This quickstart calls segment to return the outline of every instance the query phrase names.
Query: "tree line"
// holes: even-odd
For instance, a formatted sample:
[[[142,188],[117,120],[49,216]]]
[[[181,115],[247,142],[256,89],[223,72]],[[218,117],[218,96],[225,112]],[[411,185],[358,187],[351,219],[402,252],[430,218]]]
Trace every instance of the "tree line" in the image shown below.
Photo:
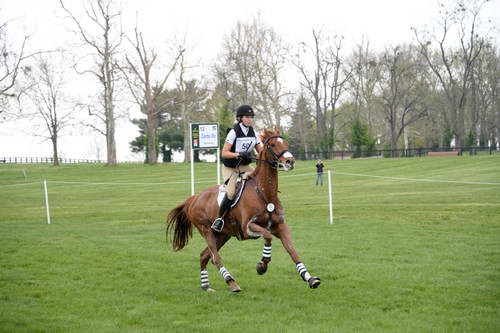
[[[122,9],[115,0],[94,0],[87,3],[83,15],[65,1],[59,0],[64,24],[73,30],[79,53],[85,53],[88,57],[69,60],[70,50],[26,52],[29,35],[15,48],[9,38],[9,19],[0,24],[0,42],[3,48],[2,74],[0,80],[1,113],[6,119],[16,113],[15,106],[32,105],[30,112],[21,113],[23,117],[32,116],[43,120],[43,133],[52,143],[55,164],[58,159],[58,140],[64,128],[69,125],[75,113],[87,115],[86,125],[106,138],[107,164],[116,165],[115,121],[127,107],[134,107],[144,115],[131,121],[138,127],[139,136],[129,144],[132,151],[145,153],[145,163],[169,162],[175,151],[184,151],[186,162],[190,158],[189,123],[218,121],[221,125],[221,141],[234,121],[234,111],[239,104],[251,104],[257,112],[257,128],[278,128],[289,141],[291,151],[304,154],[337,150],[385,149],[463,146],[498,146],[500,141],[500,54],[494,25],[484,19],[488,0],[461,1],[456,0],[439,7],[433,27],[413,27],[413,39],[405,43],[387,46],[382,50],[373,49],[369,40],[363,39],[352,48],[347,49],[345,38],[326,29],[311,29],[310,41],[293,45],[284,40],[271,25],[258,16],[248,21],[238,21],[223,38],[218,57],[203,74],[197,74],[197,63],[191,60],[192,50],[185,39],[170,41],[168,52],[161,52],[156,45],[149,45],[138,23],[126,34],[121,24]],[[68,70],[91,77],[98,87],[92,103],[73,99],[64,89]]]

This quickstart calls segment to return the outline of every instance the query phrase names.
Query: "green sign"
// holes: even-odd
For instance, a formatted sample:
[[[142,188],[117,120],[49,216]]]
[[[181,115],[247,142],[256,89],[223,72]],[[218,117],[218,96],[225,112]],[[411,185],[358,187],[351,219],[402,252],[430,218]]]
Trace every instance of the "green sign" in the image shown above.
[[[196,150],[203,149],[212,149],[219,148],[219,123],[191,123],[191,139],[192,149]]]

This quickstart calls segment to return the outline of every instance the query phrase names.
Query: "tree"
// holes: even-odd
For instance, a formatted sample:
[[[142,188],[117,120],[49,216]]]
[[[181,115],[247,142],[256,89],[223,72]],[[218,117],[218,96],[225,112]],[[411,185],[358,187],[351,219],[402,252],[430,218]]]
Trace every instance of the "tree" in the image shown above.
[[[352,124],[351,130],[352,136],[351,140],[352,144],[355,148],[355,153],[353,154],[353,158],[361,157],[362,153],[362,148],[363,146],[369,150],[373,149],[374,141],[369,137],[367,125],[358,120]]]
[[[86,68],[82,73],[89,73],[97,78],[102,87],[100,98],[102,102],[102,109],[94,109],[90,105],[88,108],[90,115],[95,117],[104,125],[104,129],[99,126],[91,126],[106,137],[107,157],[107,165],[117,165],[116,152],[115,129],[115,84],[118,79],[117,74],[119,70],[117,59],[119,50],[122,40],[122,30],[117,28],[121,15],[121,11],[113,6],[113,0],[93,0],[88,2],[88,6],[85,10],[86,17],[78,19],[74,13],[67,8],[63,0],[59,0],[62,8],[67,14],[76,27],[75,33],[79,36],[80,40],[93,51],[93,56],[95,60],[93,68]]]
[[[315,118],[317,129],[319,148],[323,151],[333,150],[334,146],[334,142],[336,135],[336,119],[339,114],[336,110],[339,101],[347,88],[348,79],[352,73],[346,69],[345,61],[341,56],[342,45],[343,37],[334,35],[330,40],[324,36],[324,32],[313,30],[312,32],[314,41],[312,47],[303,42],[293,63],[298,70],[301,78],[301,86],[311,97],[314,102],[315,112]],[[313,69],[306,65],[306,61],[311,61]],[[309,57],[309,60],[303,59]]]
[[[59,163],[58,144],[61,133],[68,124],[71,119],[71,115],[70,111],[65,104],[65,98],[63,90],[66,84],[64,79],[66,75],[62,65],[63,62],[53,54],[44,56],[40,55],[36,58],[34,66],[30,67],[30,71],[26,71],[30,83],[30,87],[27,91],[26,95],[36,110],[32,116],[37,119],[41,119],[45,128],[46,134],[41,134],[41,136],[51,140],[52,145],[53,155],[53,165],[58,167]]]
[[[163,105],[160,101],[159,97],[162,92],[167,81],[177,65],[184,52],[184,48],[179,46],[172,62],[165,71],[159,70],[156,74],[153,67],[157,64],[158,54],[153,48],[147,49],[142,34],[136,26],[135,31],[134,39],[129,39],[136,53],[135,59],[128,55],[125,56],[127,65],[121,69],[125,75],[128,86],[135,102],[146,116],[146,133],[148,149],[147,150],[147,163],[152,164],[157,163],[157,140],[158,116]],[[159,79],[154,81],[154,73]]]
[[[425,59],[428,65],[437,78],[446,95],[449,107],[445,109],[444,118],[448,126],[456,136],[456,145],[461,146],[465,137],[465,115],[468,93],[471,83],[472,70],[478,57],[481,53],[486,43],[486,39],[478,34],[479,15],[483,6],[489,0],[475,0],[471,2],[456,0],[453,8],[449,9],[442,5],[439,19],[440,33],[422,32],[414,31],[419,46],[419,51]],[[456,26],[460,47],[456,49],[448,47],[451,32]],[[437,46],[437,51],[433,52],[432,45]]]
[[[381,67],[378,61],[377,56],[370,48],[369,41],[362,40],[356,47],[351,57],[351,62],[350,91],[354,101],[355,110],[352,114],[352,121],[361,120],[367,123],[369,133],[372,135],[378,131],[383,124],[377,112],[380,108],[380,99],[377,88],[380,76]]]
[[[212,115],[207,114],[207,112],[202,112],[207,109],[205,108],[208,97],[208,90],[201,86],[201,82],[195,79],[188,80],[186,78],[188,71],[191,67],[188,62],[184,54],[180,58],[177,74],[177,85],[175,92],[177,104],[180,108],[180,121],[182,125],[184,141],[184,162],[191,162],[191,151],[190,122],[196,120],[196,122],[204,121],[208,121],[213,119]],[[196,162],[198,159],[199,151],[195,150],[193,155]]]
[[[291,125],[288,131],[290,150],[296,153],[303,153],[303,159],[309,159],[309,153],[314,144],[314,127],[312,109],[309,103],[303,94],[300,94],[296,102],[296,105],[292,114],[292,120]]]
[[[471,129],[474,133],[474,137],[478,139],[480,146],[485,146],[490,142],[494,147],[498,141],[500,133],[500,92],[500,55],[497,47],[490,43],[488,43],[479,57],[473,69],[471,80],[470,98],[471,118]]]
[[[414,57],[411,47],[396,46],[385,51],[381,56],[380,63],[382,66],[382,72],[379,81],[384,113],[389,129],[389,135],[391,150],[397,149],[397,143],[399,139],[405,132],[408,126],[423,117],[427,114],[427,107],[424,101],[423,94],[425,73],[422,69],[419,59]],[[404,148],[408,148],[406,143]]]
[[[290,93],[284,84],[284,75],[288,48],[286,44],[273,28],[265,23],[261,18],[257,17],[250,22],[242,22],[238,21],[228,36],[224,38],[222,49],[221,60],[214,68],[217,85],[225,87],[229,101],[229,107],[233,109],[242,104],[250,104],[259,112],[258,121],[262,123],[264,127],[283,129],[285,120],[290,109],[289,100]]]
[[[9,28],[13,21],[1,19],[0,24],[0,47],[1,51],[0,70],[0,115],[5,117],[8,112],[8,108],[7,105],[10,99],[20,95],[19,93],[14,92],[16,83],[18,81],[18,77],[25,67],[26,60],[40,52],[31,53],[27,53],[26,49],[30,36],[25,34],[18,43],[18,45],[13,45],[9,33]]]

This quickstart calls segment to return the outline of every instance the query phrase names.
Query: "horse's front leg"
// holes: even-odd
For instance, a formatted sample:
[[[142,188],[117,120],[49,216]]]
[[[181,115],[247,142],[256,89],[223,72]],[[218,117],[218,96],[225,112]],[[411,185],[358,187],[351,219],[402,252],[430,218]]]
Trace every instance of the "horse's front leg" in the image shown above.
[[[320,279],[317,277],[312,277],[307,270],[305,266],[300,260],[299,256],[297,252],[293,246],[291,235],[287,224],[283,223],[277,225],[275,229],[273,230],[273,234],[280,239],[284,247],[289,254],[291,258],[295,264],[298,272],[304,281],[308,282],[310,288],[317,288],[320,284]]]
[[[258,274],[263,275],[267,270],[268,264],[271,260],[272,242],[272,234],[266,229],[254,223],[250,222],[248,225],[248,229],[253,235],[258,236],[262,236],[264,239],[264,246],[261,261],[257,263],[256,268]]]
[[[241,289],[234,279],[224,266],[223,267],[222,259],[219,254],[218,251],[216,238],[212,229],[208,226],[202,225],[202,232],[203,236],[207,242],[208,248],[211,254],[213,263],[217,268],[227,284],[228,284],[232,292],[237,292],[241,291]],[[208,280],[208,274],[207,276],[207,282]],[[202,278],[203,281],[203,275]]]

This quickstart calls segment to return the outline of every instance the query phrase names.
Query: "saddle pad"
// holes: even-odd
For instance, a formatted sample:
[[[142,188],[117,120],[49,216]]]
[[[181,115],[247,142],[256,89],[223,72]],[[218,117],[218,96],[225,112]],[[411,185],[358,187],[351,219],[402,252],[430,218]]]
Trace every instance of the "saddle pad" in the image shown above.
[[[238,202],[240,198],[244,188],[245,187],[246,179],[241,180],[243,181],[237,183],[237,188],[240,183],[241,185],[238,190],[237,194],[232,205],[231,204],[231,208],[235,206]],[[220,206],[226,192],[223,184],[222,186],[219,186],[219,190],[217,198],[217,203],[220,208]]]

